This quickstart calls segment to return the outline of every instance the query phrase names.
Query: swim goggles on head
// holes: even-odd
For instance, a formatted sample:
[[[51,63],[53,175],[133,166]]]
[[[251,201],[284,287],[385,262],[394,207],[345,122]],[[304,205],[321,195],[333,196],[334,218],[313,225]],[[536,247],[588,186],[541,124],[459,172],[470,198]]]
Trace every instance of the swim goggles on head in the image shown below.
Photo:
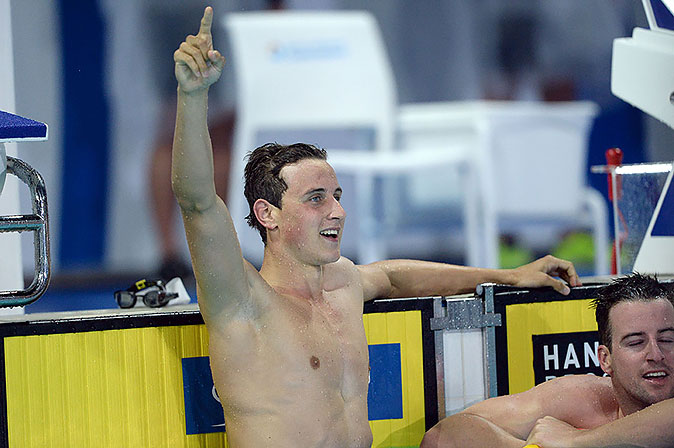
[[[180,295],[175,292],[167,292],[164,284],[162,280],[152,281],[144,279],[135,282],[129,289],[115,291],[114,296],[117,303],[120,308],[131,308],[135,306],[138,298],[142,299],[144,305],[152,308],[165,306],[171,300],[176,298]]]

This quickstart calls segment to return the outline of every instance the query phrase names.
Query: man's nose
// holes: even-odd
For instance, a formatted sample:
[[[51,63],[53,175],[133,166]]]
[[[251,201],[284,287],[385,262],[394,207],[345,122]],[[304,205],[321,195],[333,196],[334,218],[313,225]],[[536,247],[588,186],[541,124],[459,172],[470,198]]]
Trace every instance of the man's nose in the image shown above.
[[[665,357],[662,349],[659,345],[657,340],[651,340],[647,348],[647,360],[659,361],[663,360]]]
[[[346,217],[346,213],[340,201],[335,198],[333,200],[333,205],[330,216],[331,218],[342,219],[342,220]]]

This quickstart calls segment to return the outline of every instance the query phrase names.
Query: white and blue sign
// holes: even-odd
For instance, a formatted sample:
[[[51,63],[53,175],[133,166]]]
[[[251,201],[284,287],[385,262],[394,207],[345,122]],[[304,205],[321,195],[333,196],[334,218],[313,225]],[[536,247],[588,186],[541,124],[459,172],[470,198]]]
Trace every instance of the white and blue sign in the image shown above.
[[[271,51],[271,58],[273,62],[303,62],[321,60],[332,60],[343,59],[347,53],[346,46],[344,42],[332,40],[328,41],[310,41],[275,43],[270,45]]]
[[[370,382],[368,390],[368,417],[370,421],[376,420],[399,419],[403,417],[402,381],[401,358],[401,348],[399,342],[398,343],[384,344],[369,345],[370,370]]]
[[[224,413],[215,389],[210,368],[208,357],[182,358],[186,430],[186,435],[219,432],[225,432]]]

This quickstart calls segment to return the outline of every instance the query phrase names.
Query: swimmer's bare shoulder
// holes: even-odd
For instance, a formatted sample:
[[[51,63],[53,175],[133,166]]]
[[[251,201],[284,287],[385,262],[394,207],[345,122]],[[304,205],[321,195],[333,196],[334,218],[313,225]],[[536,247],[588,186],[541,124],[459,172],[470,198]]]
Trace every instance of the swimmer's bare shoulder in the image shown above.
[[[546,416],[551,416],[568,423],[578,428],[589,429],[608,423],[616,419],[618,414],[618,405],[610,378],[587,375],[573,375],[550,380],[524,392],[490,399],[469,407],[462,413],[481,416],[519,438],[526,439],[537,420]]]
[[[182,208],[185,227],[197,284],[197,295],[201,313],[209,326],[217,322],[221,323],[229,319],[254,318],[259,311],[254,300],[264,297],[265,283],[255,268],[243,258],[231,217],[223,201],[216,196],[211,206],[194,212]]]
[[[570,375],[551,380],[539,385],[541,397],[545,404],[544,413],[564,421],[578,428],[588,429],[603,425],[612,421],[618,417],[619,405],[610,378],[591,375]]]
[[[324,273],[325,277],[324,289],[327,291],[343,290],[351,295],[348,296],[352,298],[357,302],[362,302],[363,298],[363,280],[358,266],[353,263],[350,259],[342,256],[335,262],[324,266]]]

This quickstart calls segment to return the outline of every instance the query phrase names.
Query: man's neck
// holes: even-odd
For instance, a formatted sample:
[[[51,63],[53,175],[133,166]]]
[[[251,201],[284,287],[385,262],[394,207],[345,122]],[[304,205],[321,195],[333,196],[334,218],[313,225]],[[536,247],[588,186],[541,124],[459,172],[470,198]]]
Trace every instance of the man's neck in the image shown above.
[[[642,410],[649,406],[640,404],[635,403],[628,399],[622,400],[618,397],[618,418],[622,418],[626,416]]]
[[[271,287],[280,294],[312,300],[318,300],[323,298],[323,286],[324,278],[322,266],[309,265],[285,256],[278,256],[272,251],[265,249],[265,253],[262,266],[260,270],[260,274]]]

